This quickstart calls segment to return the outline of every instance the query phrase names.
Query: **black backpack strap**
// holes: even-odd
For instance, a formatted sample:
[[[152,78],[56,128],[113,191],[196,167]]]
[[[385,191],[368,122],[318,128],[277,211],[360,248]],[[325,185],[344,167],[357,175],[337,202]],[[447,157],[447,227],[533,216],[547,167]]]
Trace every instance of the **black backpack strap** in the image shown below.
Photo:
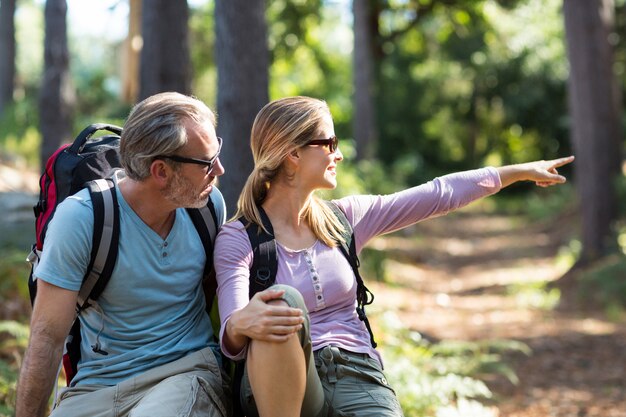
[[[209,198],[207,205],[201,208],[188,208],[186,209],[199,235],[203,245],[206,257],[203,278],[203,285],[205,292],[207,312],[210,312],[216,292],[217,284],[215,277],[213,265],[213,251],[215,239],[219,228],[217,217],[214,205],[211,198]]]
[[[78,294],[77,309],[81,311],[89,306],[88,299],[96,300],[100,295],[111,277],[117,258],[120,230],[119,217],[119,208],[113,179],[98,179],[87,183],[90,192],[93,208],[94,216],[93,239],[90,263]]]
[[[201,239],[207,257],[204,271],[205,277],[213,267],[213,246],[218,230],[218,223],[214,206],[212,200],[209,199],[208,204],[201,208],[188,208],[186,209]]]
[[[115,135],[120,136],[123,129],[120,127],[113,125],[101,123],[95,123],[97,124],[92,124],[81,131],[72,144],[68,148],[68,152],[76,155],[77,154],[81,153],[87,142],[92,136],[95,133],[101,130],[107,130]]]
[[[250,282],[249,297],[271,286],[275,281],[278,264],[273,228],[267,215],[262,208],[258,207],[262,222],[269,233],[264,232],[262,228],[242,217],[238,219],[245,226],[253,251],[253,263],[250,269]],[[365,312],[365,306],[371,304],[374,300],[373,294],[365,285],[359,271],[360,262],[357,255],[353,230],[344,213],[337,205],[331,202],[326,202],[344,228],[344,242],[338,242],[341,251],[348,261],[353,270],[357,283],[357,312],[359,319],[363,321],[370,335],[371,346],[377,347],[370,324]]]
[[[276,247],[276,242],[274,236],[273,228],[269,219],[263,208],[259,207],[258,208],[265,229],[270,233],[267,233],[258,225],[249,221],[242,217],[239,220],[246,226],[246,230],[250,241],[253,252],[253,263],[250,269],[250,277],[249,298],[252,298],[256,293],[268,288],[275,282],[278,266]]]
[[[344,228],[344,242],[338,242],[342,252],[352,267],[357,283],[357,305],[356,309],[360,320],[364,322],[367,329],[370,335],[370,339],[372,347],[376,348],[376,344],[370,324],[365,312],[365,306],[371,304],[374,300],[374,295],[365,285],[359,271],[360,262],[356,252],[356,245],[353,230],[344,212],[333,202],[327,201],[326,203],[333,212]]]

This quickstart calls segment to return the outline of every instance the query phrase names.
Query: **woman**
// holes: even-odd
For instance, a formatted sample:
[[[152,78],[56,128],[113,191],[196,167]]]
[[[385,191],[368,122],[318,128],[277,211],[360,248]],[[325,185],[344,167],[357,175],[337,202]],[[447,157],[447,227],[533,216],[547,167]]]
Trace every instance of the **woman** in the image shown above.
[[[355,274],[337,245],[343,230],[329,206],[315,196],[315,190],[336,188],[336,166],[344,158],[339,149],[330,112],[324,101],[306,97],[291,97],[270,102],[257,115],[252,129],[251,144],[255,165],[240,197],[235,218],[262,225],[261,212],[265,212],[272,225],[277,248],[278,267],[276,285],[249,298],[249,278],[253,255],[245,225],[236,219],[221,229],[216,242],[215,258],[221,326],[221,342],[224,353],[234,359],[246,359],[246,372],[243,376],[241,398],[246,415],[277,416],[401,416],[402,412],[394,392],[388,385],[382,371],[382,359],[371,343],[368,331],[356,312]],[[520,180],[534,181],[542,187],[566,181],[555,169],[575,159],[569,158],[476,170],[448,175],[419,186],[386,196],[351,196],[335,201],[353,228],[357,252],[373,237],[402,228],[429,217],[445,214]]]

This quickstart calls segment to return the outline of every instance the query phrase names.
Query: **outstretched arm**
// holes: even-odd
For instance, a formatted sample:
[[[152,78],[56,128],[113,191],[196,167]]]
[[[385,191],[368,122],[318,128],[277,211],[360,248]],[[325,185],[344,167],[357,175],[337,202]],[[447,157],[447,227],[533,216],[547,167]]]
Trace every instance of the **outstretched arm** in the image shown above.
[[[552,160],[544,161],[545,160],[505,166],[497,168],[502,184],[502,188],[518,181],[534,181],[538,186],[545,187],[566,182],[566,178],[558,174],[557,168],[570,163],[574,160],[574,156],[571,156]]]

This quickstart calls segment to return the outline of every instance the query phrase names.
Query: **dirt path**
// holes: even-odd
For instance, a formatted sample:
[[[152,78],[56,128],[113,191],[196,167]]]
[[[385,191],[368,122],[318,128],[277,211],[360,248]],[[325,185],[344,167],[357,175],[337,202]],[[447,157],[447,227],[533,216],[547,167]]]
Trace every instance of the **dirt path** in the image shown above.
[[[373,284],[379,307],[395,311],[405,325],[432,338],[470,340],[507,338],[522,341],[532,349],[532,356],[514,355],[509,358],[521,382],[515,386],[503,378],[488,382],[495,396],[500,416],[515,417],[595,417],[626,416],[626,326],[609,322],[596,312],[561,311],[536,307],[551,300],[547,292],[537,289],[540,284],[557,279],[567,270],[567,264],[556,262],[558,250],[568,242],[574,220],[567,217],[547,225],[528,225],[521,219],[509,216],[497,216],[464,212],[420,224],[398,236],[389,237],[373,242],[373,247],[390,251],[386,265],[391,285]]]

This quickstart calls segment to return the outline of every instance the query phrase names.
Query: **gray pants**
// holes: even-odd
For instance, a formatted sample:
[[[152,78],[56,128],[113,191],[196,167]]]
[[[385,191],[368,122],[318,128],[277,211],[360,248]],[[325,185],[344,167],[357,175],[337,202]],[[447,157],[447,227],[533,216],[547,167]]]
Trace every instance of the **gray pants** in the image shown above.
[[[286,291],[282,298],[289,306],[301,309],[305,316],[305,322],[299,336],[304,352],[307,371],[306,390],[301,415],[303,417],[345,417],[349,416],[370,417],[402,417],[403,413],[393,389],[389,386],[379,363],[366,354],[353,353],[333,346],[328,346],[312,353],[311,349],[310,328],[307,310],[301,295],[294,287],[277,284],[271,288]],[[246,369],[242,380],[240,401],[247,417],[259,417]]]
[[[114,386],[86,385],[66,388],[61,392],[50,417],[222,417],[230,417],[230,402],[225,383],[214,355],[210,348],[205,348],[171,363],[163,365],[126,380]]]

